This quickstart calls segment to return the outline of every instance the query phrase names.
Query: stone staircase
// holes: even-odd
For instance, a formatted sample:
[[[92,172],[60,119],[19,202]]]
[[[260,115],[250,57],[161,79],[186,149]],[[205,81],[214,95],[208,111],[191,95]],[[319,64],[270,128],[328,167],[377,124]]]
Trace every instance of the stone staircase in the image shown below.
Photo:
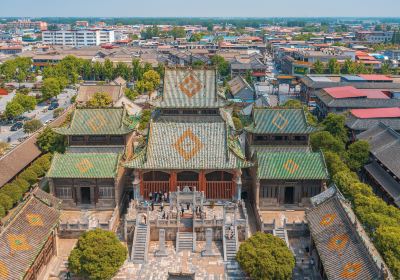
[[[136,229],[135,231],[135,235],[133,244],[132,249],[132,253],[131,260],[135,263],[144,264],[147,258],[147,249],[149,240],[148,239],[148,226],[146,225],[139,224]]]
[[[183,250],[190,250],[192,251],[194,246],[193,241],[194,237],[193,232],[179,232],[177,233],[176,244],[176,251],[179,252]]]
[[[230,229],[230,227],[229,226],[225,226],[224,234],[223,238],[224,246],[224,260],[226,261],[230,261],[235,260],[236,255],[238,246],[237,245],[237,230],[235,226],[234,231],[234,235],[230,238],[227,237],[227,234]]]
[[[273,235],[278,237],[284,241],[289,248],[289,242],[287,232],[285,228],[281,227],[279,228],[277,228],[273,230]]]
[[[225,279],[228,280],[234,280],[245,279],[249,279],[246,275],[241,269],[239,265],[236,261],[230,261],[225,263]]]

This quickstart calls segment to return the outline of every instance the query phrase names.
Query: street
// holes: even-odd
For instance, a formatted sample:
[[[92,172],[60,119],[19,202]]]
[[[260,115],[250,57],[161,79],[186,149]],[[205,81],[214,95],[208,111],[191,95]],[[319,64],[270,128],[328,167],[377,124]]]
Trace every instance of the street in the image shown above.
[[[41,104],[36,106],[35,110],[28,112],[26,112],[22,115],[30,118],[34,118],[39,120],[45,125],[46,121],[53,120],[53,114],[54,110],[47,110],[49,104]],[[18,139],[29,135],[25,133],[22,128],[17,131],[10,131],[11,125],[5,126],[0,126],[0,141],[8,142],[12,145],[18,144]],[[67,108],[71,103],[71,98],[76,94],[76,90],[70,89],[65,89],[58,97],[59,108]],[[9,96],[2,98],[0,102],[0,107],[2,107],[5,101],[10,101],[15,94],[15,91],[11,94],[10,92]]]

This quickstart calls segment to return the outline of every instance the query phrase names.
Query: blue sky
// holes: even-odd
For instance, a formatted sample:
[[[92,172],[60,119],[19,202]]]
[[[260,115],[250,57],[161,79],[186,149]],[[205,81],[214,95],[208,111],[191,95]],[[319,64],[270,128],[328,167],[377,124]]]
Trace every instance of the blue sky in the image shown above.
[[[10,1],[0,0],[0,17],[8,16],[29,17],[49,16],[60,17],[64,16],[91,17],[181,17],[201,16],[208,17],[303,17],[337,16],[350,17],[354,16],[361,17],[400,17],[400,0],[394,0],[14,0]]]

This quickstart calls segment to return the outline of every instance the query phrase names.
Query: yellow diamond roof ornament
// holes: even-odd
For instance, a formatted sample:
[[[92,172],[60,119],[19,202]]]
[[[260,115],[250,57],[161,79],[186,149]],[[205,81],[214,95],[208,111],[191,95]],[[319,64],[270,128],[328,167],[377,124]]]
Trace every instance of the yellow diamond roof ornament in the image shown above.
[[[198,137],[193,133],[191,129],[187,129],[177,140],[173,145],[174,147],[182,157],[186,160],[188,160],[192,158],[202,149],[203,145]]]

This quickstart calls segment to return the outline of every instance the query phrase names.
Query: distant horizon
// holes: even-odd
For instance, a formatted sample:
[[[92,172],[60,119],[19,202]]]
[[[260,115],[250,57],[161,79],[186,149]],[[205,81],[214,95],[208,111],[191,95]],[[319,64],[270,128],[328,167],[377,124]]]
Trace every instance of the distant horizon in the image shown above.
[[[249,0],[245,1],[239,0],[171,0],[167,1],[157,0],[148,0],[144,2],[140,0],[115,0],[111,2],[104,0],[34,0],[21,0],[1,5],[0,17],[9,17],[16,18],[20,17],[39,18],[49,17],[58,18],[74,17],[79,18],[100,18],[160,18],[260,18],[334,18],[399,18],[400,1],[390,0],[382,0],[378,2],[374,0],[337,0],[333,3],[319,0],[304,0],[300,1],[286,0],[275,1],[269,0]]]

